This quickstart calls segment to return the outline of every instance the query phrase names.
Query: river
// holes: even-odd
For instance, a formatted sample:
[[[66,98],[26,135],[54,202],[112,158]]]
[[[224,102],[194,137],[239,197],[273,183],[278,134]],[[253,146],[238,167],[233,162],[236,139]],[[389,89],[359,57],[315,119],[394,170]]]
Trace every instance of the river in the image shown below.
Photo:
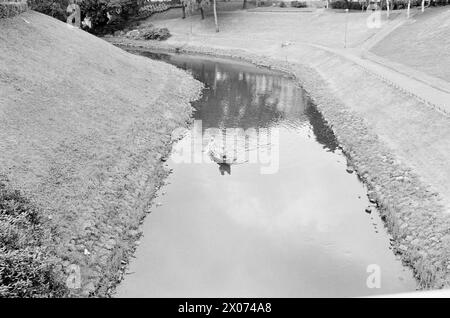
[[[143,224],[144,233],[124,280],[117,288],[116,297],[313,297],[362,296],[412,291],[417,287],[411,271],[391,251],[391,240],[377,211],[367,198],[367,190],[354,173],[347,169],[347,162],[333,134],[305,91],[298,87],[293,80],[279,73],[244,63],[212,58],[139,52],[150,58],[163,60],[186,70],[206,85],[202,98],[193,104],[195,121],[190,130],[179,129],[176,133],[181,136],[166,164],[172,171],[165,185],[159,192],[155,205]]]

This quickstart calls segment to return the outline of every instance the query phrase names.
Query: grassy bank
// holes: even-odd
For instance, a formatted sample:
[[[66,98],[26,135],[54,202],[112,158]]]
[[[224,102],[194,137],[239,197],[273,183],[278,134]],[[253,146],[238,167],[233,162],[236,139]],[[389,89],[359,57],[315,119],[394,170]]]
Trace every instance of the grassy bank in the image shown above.
[[[372,50],[376,54],[398,63],[405,65],[441,79],[450,82],[450,57],[448,53],[450,49],[450,38],[448,35],[450,28],[450,7],[438,7],[436,8],[429,8],[422,14],[417,14],[409,21],[376,45]]]
[[[20,283],[32,277],[49,277],[43,284],[48,289],[24,294],[28,296],[44,295],[105,296],[118,279],[139,235],[139,225],[149,208],[155,191],[168,173],[160,160],[169,152],[172,141],[171,133],[174,129],[185,125],[191,114],[190,100],[197,98],[201,85],[185,73],[169,65],[129,54],[95,37],[42,14],[30,12],[11,19],[0,20],[0,174],[2,178],[1,227],[10,229],[8,236],[2,240],[5,258],[0,259],[0,290],[4,293],[11,291],[10,270],[23,273],[24,277],[17,278]],[[29,247],[29,258],[14,252]],[[34,268],[33,261],[42,263],[35,273],[27,269]],[[69,277],[76,279],[68,290],[65,283]],[[18,232],[21,236],[17,246],[11,243]]]

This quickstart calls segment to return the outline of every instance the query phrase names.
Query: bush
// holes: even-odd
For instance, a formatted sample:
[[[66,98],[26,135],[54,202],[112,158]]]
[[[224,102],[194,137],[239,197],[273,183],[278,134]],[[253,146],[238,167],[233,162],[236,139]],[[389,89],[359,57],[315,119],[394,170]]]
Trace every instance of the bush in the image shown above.
[[[5,3],[0,3],[0,18],[6,18],[15,16],[21,13],[27,11],[28,7],[26,2],[3,2]]]
[[[134,0],[85,0],[80,4],[81,10],[81,18],[89,17],[92,24],[92,29],[87,29],[85,30],[98,35],[103,34],[113,33],[123,29],[128,25],[135,23],[140,18],[139,13],[139,8],[142,4],[141,2]]]
[[[126,15],[130,13],[134,13],[134,9],[137,5],[137,1],[117,0],[83,0],[79,3],[81,11],[81,18],[88,16],[91,18],[92,25],[94,28],[106,25],[108,21],[107,15],[108,11],[114,12],[115,11],[119,11],[121,16]],[[28,0],[30,7],[34,10],[56,18],[64,22],[66,22],[68,16],[67,12],[67,8],[69,4],[70,0],[60,0],[56,1],[52,0]]]
[[[403,9],[407,8],[408,4],[408,0],[394,0],[392,4],[392,8],[395,9]]]
[[[67,290],[61,279],[57,275],[55,270],[56,260],[48,250],[51,237],[48,231],[44,230],[38,210],[17,191],[8,190],[4,183],[0,181],[0,297],[60,297],[67,294]]]
[[[143,6],[139,8],[139,17],[142,18],[148,17],[155,13],[162,12],[166,11],[171,8],[171,6],[164,2],[158,2],[156,3],[151,3]]]
[[[66,295],[63,291],[65,287],[61,283],[56,280],[53,270],[53,266],[48,263],[43,250],[32,248],[27,248],[20,250],[9,251],[4,248],[0,248],[0,297],[4,298],[9,297],[60,297]]]
[[[305,8],[307,7],[307,3],[303,1],[292,1],[291,4],[292,7],[299,8]]]
[[[54,1],[50,0],[28,0],[28,4],[31,9],[53,17],[62,21],[66,23],[67,16],[68,16],[66,11],[69,1],[67,0]]]
[[[337,0],[339,1],[335,1],[331,2],[331,8],[336,9],[341,9],[358,10],[362,10],[362,4],[358,2],[353,2],[349,0],[348,2],[343,0]]]
[[[83,0],[80,5],[82,15],[82,19],[87,16],[90,17],[93,29],[107,25],[108,19],[107,15],[108,11],[108,6],[109,0]]]
[[[157,28],[152,25],[148,25],[135,30],[133,30],[128,32],[125,36],[128,38],[139,40],[156,40],[160,41],[165,40],[171,36],[170,31],[166,28]]]
[[[338,0],[331,2],[331,8],[336,9],[343,9],[358,10],[362,10],[362,7],[367,8],[368,2],[364,3],[341,0]],[[408,5],[408,0],[391,0],[390,3],[390,8],[395,10],[398,9],[406,9]],[[437,0],[433,2],[432,1],[431,5],[444,5],[448,4],[448,0]],[[421,6],[421,0],[411,0],[411,7]],[[387,10],[387,4],[386,0],[383,0],[379,5],[383,10]]]
[[[153,29],[146,30],[141,34],[141,38],[145,40],[158,40],[160,41],[168,39],[171,35],[168,29],[166,28],[151,28]]]
[[[286,7],[286,3],[282,1],[281,3],[280,1],[279,7],[283,8]]]

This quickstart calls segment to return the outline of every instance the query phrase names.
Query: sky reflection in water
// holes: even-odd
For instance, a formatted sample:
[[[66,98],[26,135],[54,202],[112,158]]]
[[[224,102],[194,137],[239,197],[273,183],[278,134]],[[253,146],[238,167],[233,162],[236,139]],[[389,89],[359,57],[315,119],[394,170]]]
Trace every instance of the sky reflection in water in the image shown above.
[[[275,129],[279,135],[278,143],[279,167],[275,174],[261,174],[261,166],[258,162],[233,165],[222,175],[219,165],[209,160],[203,160],[199,163],[178,163],[172,159],[167,162],[173,172],[168,179],[169,184],[161,190],[167,193],[156,200],[163,204],[154,208],[144,224],[144,236],[124,282],[118,287],[117,296],[124,297],[255,297],[354,296],[411,291],[416,287],[410,270],[404,268],[389,248],[389,238],[378,215],[365,213],[364,209],[369,203],[365,195],[366,191],[355,175],[345,172],[346,161],[338,148],[334,136],[304,92],[289,79],[279,74],[242,63],[232,63],[218,59],[201,59],[194,57],[165,55],[159,57],[190,72],[207,85],[203,98],[194,104],[196,120],[200,120],[203,134],[209,128]],[[366,284],[367,268],[372,263],[381,267],[381,289],[369,289]],[[175,146],[174,152],[192,143],[189,134]],[[202,141],[203,148],[208,144],[209,136]]]

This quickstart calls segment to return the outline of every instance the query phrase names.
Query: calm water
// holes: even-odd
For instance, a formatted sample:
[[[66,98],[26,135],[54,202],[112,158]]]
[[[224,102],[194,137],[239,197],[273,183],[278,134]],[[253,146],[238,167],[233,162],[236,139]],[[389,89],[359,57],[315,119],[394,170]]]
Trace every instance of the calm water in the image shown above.
[[[390,239],[377,212],[366,213],[365,209],[369,204],[364,186],[359,182],[356,175],[346,172],[346,160],[338,148],[335,138],[303,90],[299,89],[291,80],[277,73],[245,64],[212,59],[173,55],[156,56],[146,53],[149,57],[161,59],[187,70],[207,86],[202,99],[194,104],[196,121],[191,130],[177,132],[183,139],[177,143],[167,164],[173,171],[160,193],[155,206],[143,225],[144,234],[124,281],[117,289],[117,297],[250,297],[359,296],[410,291],[415,289],[416,284],[410,271],[403,266],[390,249]],[[367,281],[376,287],[378,268],[380,275],[380,288],[368,288]],[[224,156],[226,164],[216,162]]]

